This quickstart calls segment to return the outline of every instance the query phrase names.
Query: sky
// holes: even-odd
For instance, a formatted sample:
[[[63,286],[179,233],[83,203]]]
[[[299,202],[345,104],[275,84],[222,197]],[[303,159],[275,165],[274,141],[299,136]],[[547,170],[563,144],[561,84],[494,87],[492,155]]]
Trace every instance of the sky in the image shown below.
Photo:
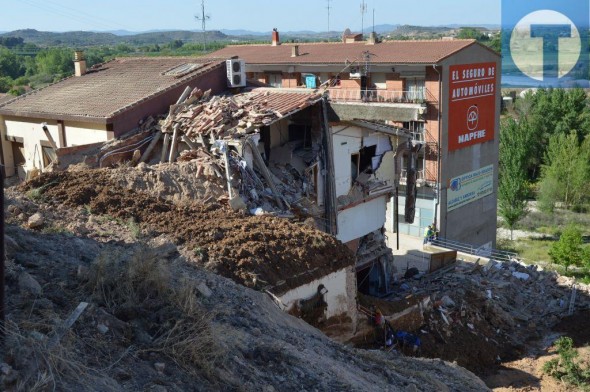
[[[96,31],[124,30],[141,31],[160,29],[173,30],[201,30],[201,22],[195,19],[195,15],[201,14],[201,0],[100,0],[94,1],[78,0],[0,0],[0,32],[28,28],[44,31],[71,31],[75,30]],[[207,30],[238,29],[257,31],[269,31],[275,27],[282,31],[294,31],[301,30],[328,31],[328,4],[330,4],[329,30],[342,31],[347,27],[358,31],[361,27],[361,0],[205,0],[205,12],[209,17],[206,26]],[[372,26],[374,9],[375,24],[441,25],[446,24],[500,24],[500,0],[365,0],[367,10],[364,20],[364,27]]]

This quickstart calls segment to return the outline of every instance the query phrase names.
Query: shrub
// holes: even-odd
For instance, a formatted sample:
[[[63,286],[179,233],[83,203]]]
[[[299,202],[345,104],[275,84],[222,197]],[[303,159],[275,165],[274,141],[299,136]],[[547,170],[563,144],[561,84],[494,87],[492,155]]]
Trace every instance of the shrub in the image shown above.
[[[579,355],[577,350],[573,348],[573,339],[562,335],[555,343],[559,357],[551,360],[544,364],[543,368],[543,372],[563,382],[580,387],[586,387],[590,386],[590,368],[575,360]]]

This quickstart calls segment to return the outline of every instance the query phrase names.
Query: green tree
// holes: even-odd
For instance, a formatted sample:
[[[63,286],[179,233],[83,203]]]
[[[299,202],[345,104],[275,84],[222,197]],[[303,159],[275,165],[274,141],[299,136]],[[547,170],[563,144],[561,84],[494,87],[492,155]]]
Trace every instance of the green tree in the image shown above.
[[[16,55],[6,48],[0,47],[0,77],[5,77],[7,76],[13,79],[17,78],[20,76],[24,75],[25,70],[23,62]]]
[[[73,52],[71,49],[63,48],[53,48],[41,51],[37,54],[36,59],[37,70],[39,74],[52,75],[59,77],[64,77],[73,74],[74,70],[73,56]]]
[[[517,100],[516,108],[518,115],[526,117],[534,133],[531,158],[529,164],[529,179],[534,180],[538,178],[543,158],[550,138],[557,134],[566,134],[576,131],[580,142],[590,131],[590,102],[583,89],[540,89],[534,92],[530,92],[522,99]]]
[[[582,233],[578,228],[570,224],[563,232],[557,242],[553,243],[549,251],[549,255],[553,263],[563,265],[567,271],[570,266],[578,266],[582,265],[585,255],[582,246]]]
[[[500,134],[500,139],[499,162],[500,167],[498,193],[499,212],[510,229],[511,235],[511,241],[513,238],[513,230],[516,223],[527,214],[527,196],[528,192],[527,169],[527,164],[530,153],[531,143],[531,130],[525,118],[518,122],[513,119],[509,119],[502,123]]]
[[[479,41],[483,41],[488,40],[488,36],[484,34],[479,30],[471,27],[462,27],[458,33],[457,34],[457,38],[462,39],[476,39]]]
[[[7,93],[12,87],[14,83],[12,79],[9,77],[0,77],[0,93]]]
[[[573,132],[568,135],[558,134],[551,136],[545,155],[545,164],[541,167],[540,196],[542,201],[541,207],[546,210],[552,210],[556,202],[563,202],[566,209],[574,205],[579,205],[587,198],[590,179],[590,139],[586,139],[582,144],[579,143],[577,133]]]

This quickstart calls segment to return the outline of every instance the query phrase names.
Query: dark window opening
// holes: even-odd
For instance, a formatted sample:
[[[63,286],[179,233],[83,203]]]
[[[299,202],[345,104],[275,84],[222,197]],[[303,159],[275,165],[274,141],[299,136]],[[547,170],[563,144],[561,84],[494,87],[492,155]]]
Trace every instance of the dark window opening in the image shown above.
[[[25,165],[26,161],[24,153],[24,143],[14,142],[12,142],[12,148],[14,163],[15,166],[20,166]]]
[[[296,141],[303,141],[303,148],[312,148],[312,130],[311,126],[307,125],[294,124],[290,124],[288,129],[289,135],[289,142]]]
[[[372,169],[373,159],[376,154],[376,150],[377,146],[364,147],[360,150],[359,173],[364,172],[364,173],[373,174],[373,167]]]

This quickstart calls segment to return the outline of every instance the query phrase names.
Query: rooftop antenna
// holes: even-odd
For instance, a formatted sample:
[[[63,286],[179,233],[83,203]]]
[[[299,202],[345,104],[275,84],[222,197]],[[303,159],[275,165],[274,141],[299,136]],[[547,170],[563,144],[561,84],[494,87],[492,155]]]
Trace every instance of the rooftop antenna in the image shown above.
[[[362,27],[361,32],[364,37],[364,16],[367,11],[367,5],[364,0],[363,0],[360,7],[362,23]]]
[[[206,15],[205,12],[205,0],[201,0],[201,16],[197,15],[195,15],[195,19],[200,21],[202,22],[203,40],[203,51],[206,51],[206,42],[207,44],[206,37],[206,21],[210,19],[210,15]]]
[[[331,1],[333,0],[326,0],[327,2],[327,8],[326,6],[328,13],[328,32],[330,32],[330,12],[332,7],[331,6]]]

